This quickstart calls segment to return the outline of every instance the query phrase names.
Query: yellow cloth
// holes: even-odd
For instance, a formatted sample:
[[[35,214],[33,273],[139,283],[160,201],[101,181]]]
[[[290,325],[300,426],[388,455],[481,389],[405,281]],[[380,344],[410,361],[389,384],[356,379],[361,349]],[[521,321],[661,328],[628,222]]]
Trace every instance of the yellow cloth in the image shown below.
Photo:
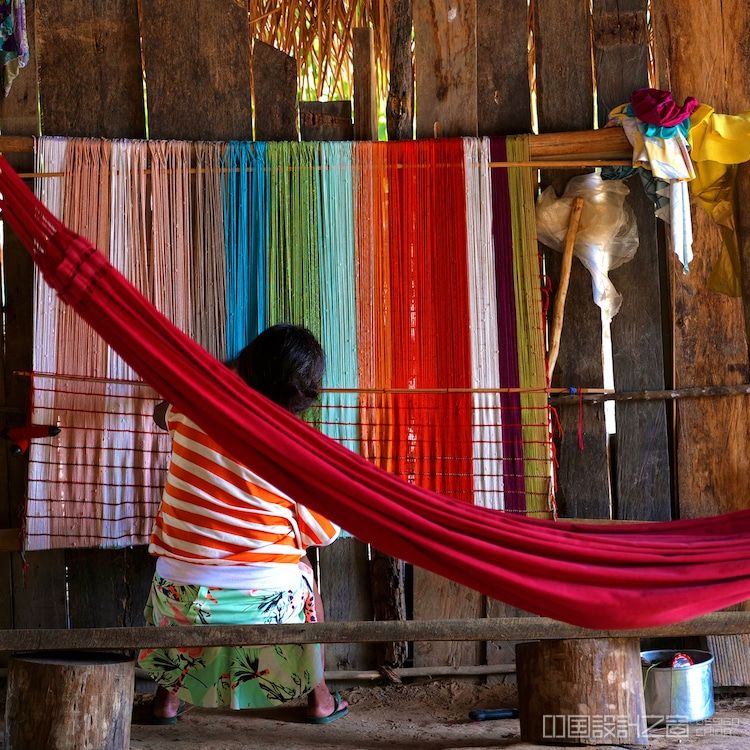
[[[696,177],[690,184],[691,191],[696,200],[720,226],[723,243],[722,253],[709,278],[709,288],[733,296],[741,296],[741,280],[739,242],[736,229],[735,210],[735,180],[737,164],[750,160],[750,111],[735,115],[717,114],[710,105],[703,104],[691,115],[691,126],[688,137],[691,148],[691,156],[695,165]]]

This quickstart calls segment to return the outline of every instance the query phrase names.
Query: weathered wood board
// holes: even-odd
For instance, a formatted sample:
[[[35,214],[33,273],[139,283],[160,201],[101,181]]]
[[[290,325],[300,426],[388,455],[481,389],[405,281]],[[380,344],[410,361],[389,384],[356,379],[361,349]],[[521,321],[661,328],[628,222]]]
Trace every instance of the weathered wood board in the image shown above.
[[[325,102],[317,101],[303,101],[299,103],[301,139],[307,141],[334,141],[353,140],[354,131],[351,102],[347,100],[338,100]]]
[[[373,619],[373,609],[369,585],[369,564],[366,544],[354,538],[338,539],[329,547],[318,550],[320,577],[320,590],[327,621],[365,621]],[[327,645],[325,649],[326,669],[342,670],[374,668],[374,644],[342,643]]]
[[[537,0],[534,30],[536,39],[537,101],[540,132],[591,129],[593,122],[593,91],[588,6],[575,0]],[[607,439],[602,405],[584,405],[579,412],[579,406],[563,406],[558,411],[564,434],[558,445],[558,507],[562,517],[605,518],[610,516],[610,500]],[[604,382],[601,361],[602,337],[600,309],[593,303],[590,274],[575,258],[570,279],[559,354],[553,381],[553,386],[601,387]],[[542,173],[543,185],[552,184],[560,195],[573,172]],[[561,255],[548,250],[545,254],[548,272],[555,290],[560,271]],[[584,448],[579,449],[579,417]]]
[[[146,135],[137,8],[137,4],[122,2],[53,4],[42,0],[44,25],[40,30],[42,45],[40,52],[40,97],[43,133],[114,138],[141,138]],[[46,553],[48,562],[57,555],[65,560],[62,571],[46,566],[60,590],[57,595],[68,598],[67,621],[73,627],[125,625],[124,591],[138,582],[128,580],[128,558],[135,553],[131,550],[70,550],[60,553]],[[150,577],[153,571],[153,561],[144,576]]]
[[[750,68],[746,42],[749,27],[750,11],[743,2],[680,3],[675,0],[663,0],[655,6],[656,43],[667,56],[668,69],[662,68],[661,86],[672,90],[679,101],[690,95],[711,104],[720,112],[734,113],[750,109]],[[742,300],[709,290],[708,278],[719,257],[721,245],[718,228],[701,208],[693,207],[694,259],[686,276],[676,258],[670,258],[673,312],[676,387],[748,382],[748,349],[745,335]],[[740,509],[748,506],[746,479],[748,471],[747,443],[750,438],[750,401],[741,397],[704,400],[685,400],[678,403],[677,480],[680,517],[697,517]]]
[[[199,0],[186,0],[176,3],[165,0],[141,0],[143,45],[149,138],[199,140],[209,137],[213,140],[252,140],[250,61],[250,45],[246,7],[231,0],[214,0],[209,6]]]
[[[270,45],[254,40],[252,61],[255,131],[255,139],[259,141],[298,141],[297,84],[297,65],[295,59]]]
[[[378,139],[378,110],[377,87],[374,41],[374,31],[370,28],[355,28],[353,32],[353,47],[352,54],[353,76],[354,116],[354,140],[374,141]]]
[[[413,135],[414,75],[412,52],[413,13],[412,0],[393,0],[390,25],[389,76],[389,87],[386,105],[386,115],[387,131],[389,140],[411,140]]]
[[[666,386],[662,338],[663,330],[659,253],[664,251],[658,244],[653,202],[645,195],[639,176],[627,180],[630,191],[627,202],[634,213],[638,227],[639,246],[634,259],[610,273],[611,280],[623,298],[622,306],[611,325],[615,387],[618,391],[662,389]],[[622,519],[669,520],[671,515],[670,461],[667,427],[667,406],[662,402],[617,404],[616,415],[616,473],[612,476],[614,516]],[[647,0],[603,0],[593,5],[593,30],[599,126],[604,127],[612,108],[627,101],[634,90],[648,85],[649,52],[648,45]]]
[[[477,118],[479,135],[505,135],[531,132],[531,110],[529,76],[528,33],[528,5],[526,0],[477,0]]]
[[[137,3],[126,0],[37,0],[38,18],[37,46],[39,61],[39,92],[43,135],[116,137],[139,138],[145,134],[145,127]]]
[[[444,0],[437,2],[430,0],[414,0],[413,6],[417,105],[416,110],[416,138],[463,136],[477,135],[477,0]]]

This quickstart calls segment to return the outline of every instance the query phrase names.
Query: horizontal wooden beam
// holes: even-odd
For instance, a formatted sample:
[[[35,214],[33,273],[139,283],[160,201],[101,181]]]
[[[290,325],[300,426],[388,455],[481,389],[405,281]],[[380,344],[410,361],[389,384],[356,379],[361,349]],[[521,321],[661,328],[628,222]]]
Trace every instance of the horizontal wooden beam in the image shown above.
[[[530,161],[569,160],[573,163],[589,160],[626,160],[632,158],[632,149],[622,129],[618,127],[587,131],[579,131],[530,135],[529,144]],[[0,136],[0,153],[27,153],[33,151],[34,139],[29,137],[9,136]]]
[[[353,643],[407,641],[518,641],[529,640],[634,637],[682,637],[700,635],[733,635],[750,633],[750,612],[719,612],[677,624],[639,630],[589,630],[546,618],[528,617],[461,620],[442,620],[359,622],[332,622],[301,624],[182,627],[161,628],[151,627],[77,629],[0,630],[0,652],[67,650],[94,650],[279,644],[298,643]]]
[[[399,679],[404,678],[428,678],[445,677],[454,678],[514,674],[516,669],[514,664],[499,664],[495,665],[479,665],[393,668],[381,671],[377,670],[325,670],[325,678],[329,681],[370,681],[385,680],[394,681],[394,677]]]

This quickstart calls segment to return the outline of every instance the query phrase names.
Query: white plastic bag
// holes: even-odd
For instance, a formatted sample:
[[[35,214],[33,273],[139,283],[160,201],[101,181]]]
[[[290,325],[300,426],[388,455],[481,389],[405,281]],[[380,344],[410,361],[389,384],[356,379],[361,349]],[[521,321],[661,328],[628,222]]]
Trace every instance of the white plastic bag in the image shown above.
[[[562,196],[558,198],[552,187],[547,188],[538,199],[536,210],[537,233],[539,241],[556,251],[562,251],[573,200],[580,195],[585,201],[573,252],[591,273],[594,300],[608,318],[614,317],[621,306],[622,298],[608,278],[608,272],[633,258],[639,243],[635,216],[625,201],[629,189],[621,180],[602,180],[598,174],[592,173],[572,178],[568,183]]]

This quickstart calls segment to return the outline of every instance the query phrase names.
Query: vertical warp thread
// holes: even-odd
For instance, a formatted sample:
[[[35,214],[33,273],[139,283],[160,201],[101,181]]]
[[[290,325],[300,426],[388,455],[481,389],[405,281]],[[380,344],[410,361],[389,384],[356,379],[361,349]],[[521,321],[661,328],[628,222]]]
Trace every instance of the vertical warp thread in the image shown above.
[[[526,509],[528,513],[542,514],[550,511],[551,489],[551,445],[548,401],[546,391],[547,384],[541,290],[541,276],[535,226],[533,179],[531,170],[511,167],[508,172],[513,243],[513,261],[517,319],[519,378],[521,387],[522,431],[525,471]],[[529,161],[528,136],[507,137],[507,150],[509,161]]]
[[[325,388],[358,389],[358,357],[355,258],[354,206],[353,191],[353,144],[345,142],[320,143],[320,203],[319,282],[321,302],[321,343],[326,354]],[[358,398],[356,393],[323,393],[321,422],[323,431],[355,452],[360,450],[360,432],[358,422]]]
[[[471,343],[472,349],[472,389],[500,389],[497,306],[494,249],[492,234],[492,206],[489,145],[489,139],[464,138],[466,186],[466,203]],[[474,500],[476,504],[499,510],[504,508],[502,424],[500,397],[498,393],[473,393],[473,407]]]
[[[226,275],[224,215],[221,185],[221,173],[223,144],[209,142],[196,142],[195,147],[196,152],[195,201],[193,213],[193,271],[191,275],[191,288],[193,319],[192,324],[195,340],[221,361],[227,359],[226,309]]]
[[[510,198],[507,169],[493,169],[491,174],[493,209],[492,228],[495,252],[495,262],[498,334],[500,345],[500,384],[502,388],[518,388],[520,384],[518,356],[519,347],[516,320],[516,304],[513,261],[513,241],[510,211]],[[523,513],[526,509],[525,475],[520,392],[507,392],[499,394],[503,418],[502,429],[504,493],[504,509]],[[506,138],[490,138],[490,153],[492,161],[507,161]]]

